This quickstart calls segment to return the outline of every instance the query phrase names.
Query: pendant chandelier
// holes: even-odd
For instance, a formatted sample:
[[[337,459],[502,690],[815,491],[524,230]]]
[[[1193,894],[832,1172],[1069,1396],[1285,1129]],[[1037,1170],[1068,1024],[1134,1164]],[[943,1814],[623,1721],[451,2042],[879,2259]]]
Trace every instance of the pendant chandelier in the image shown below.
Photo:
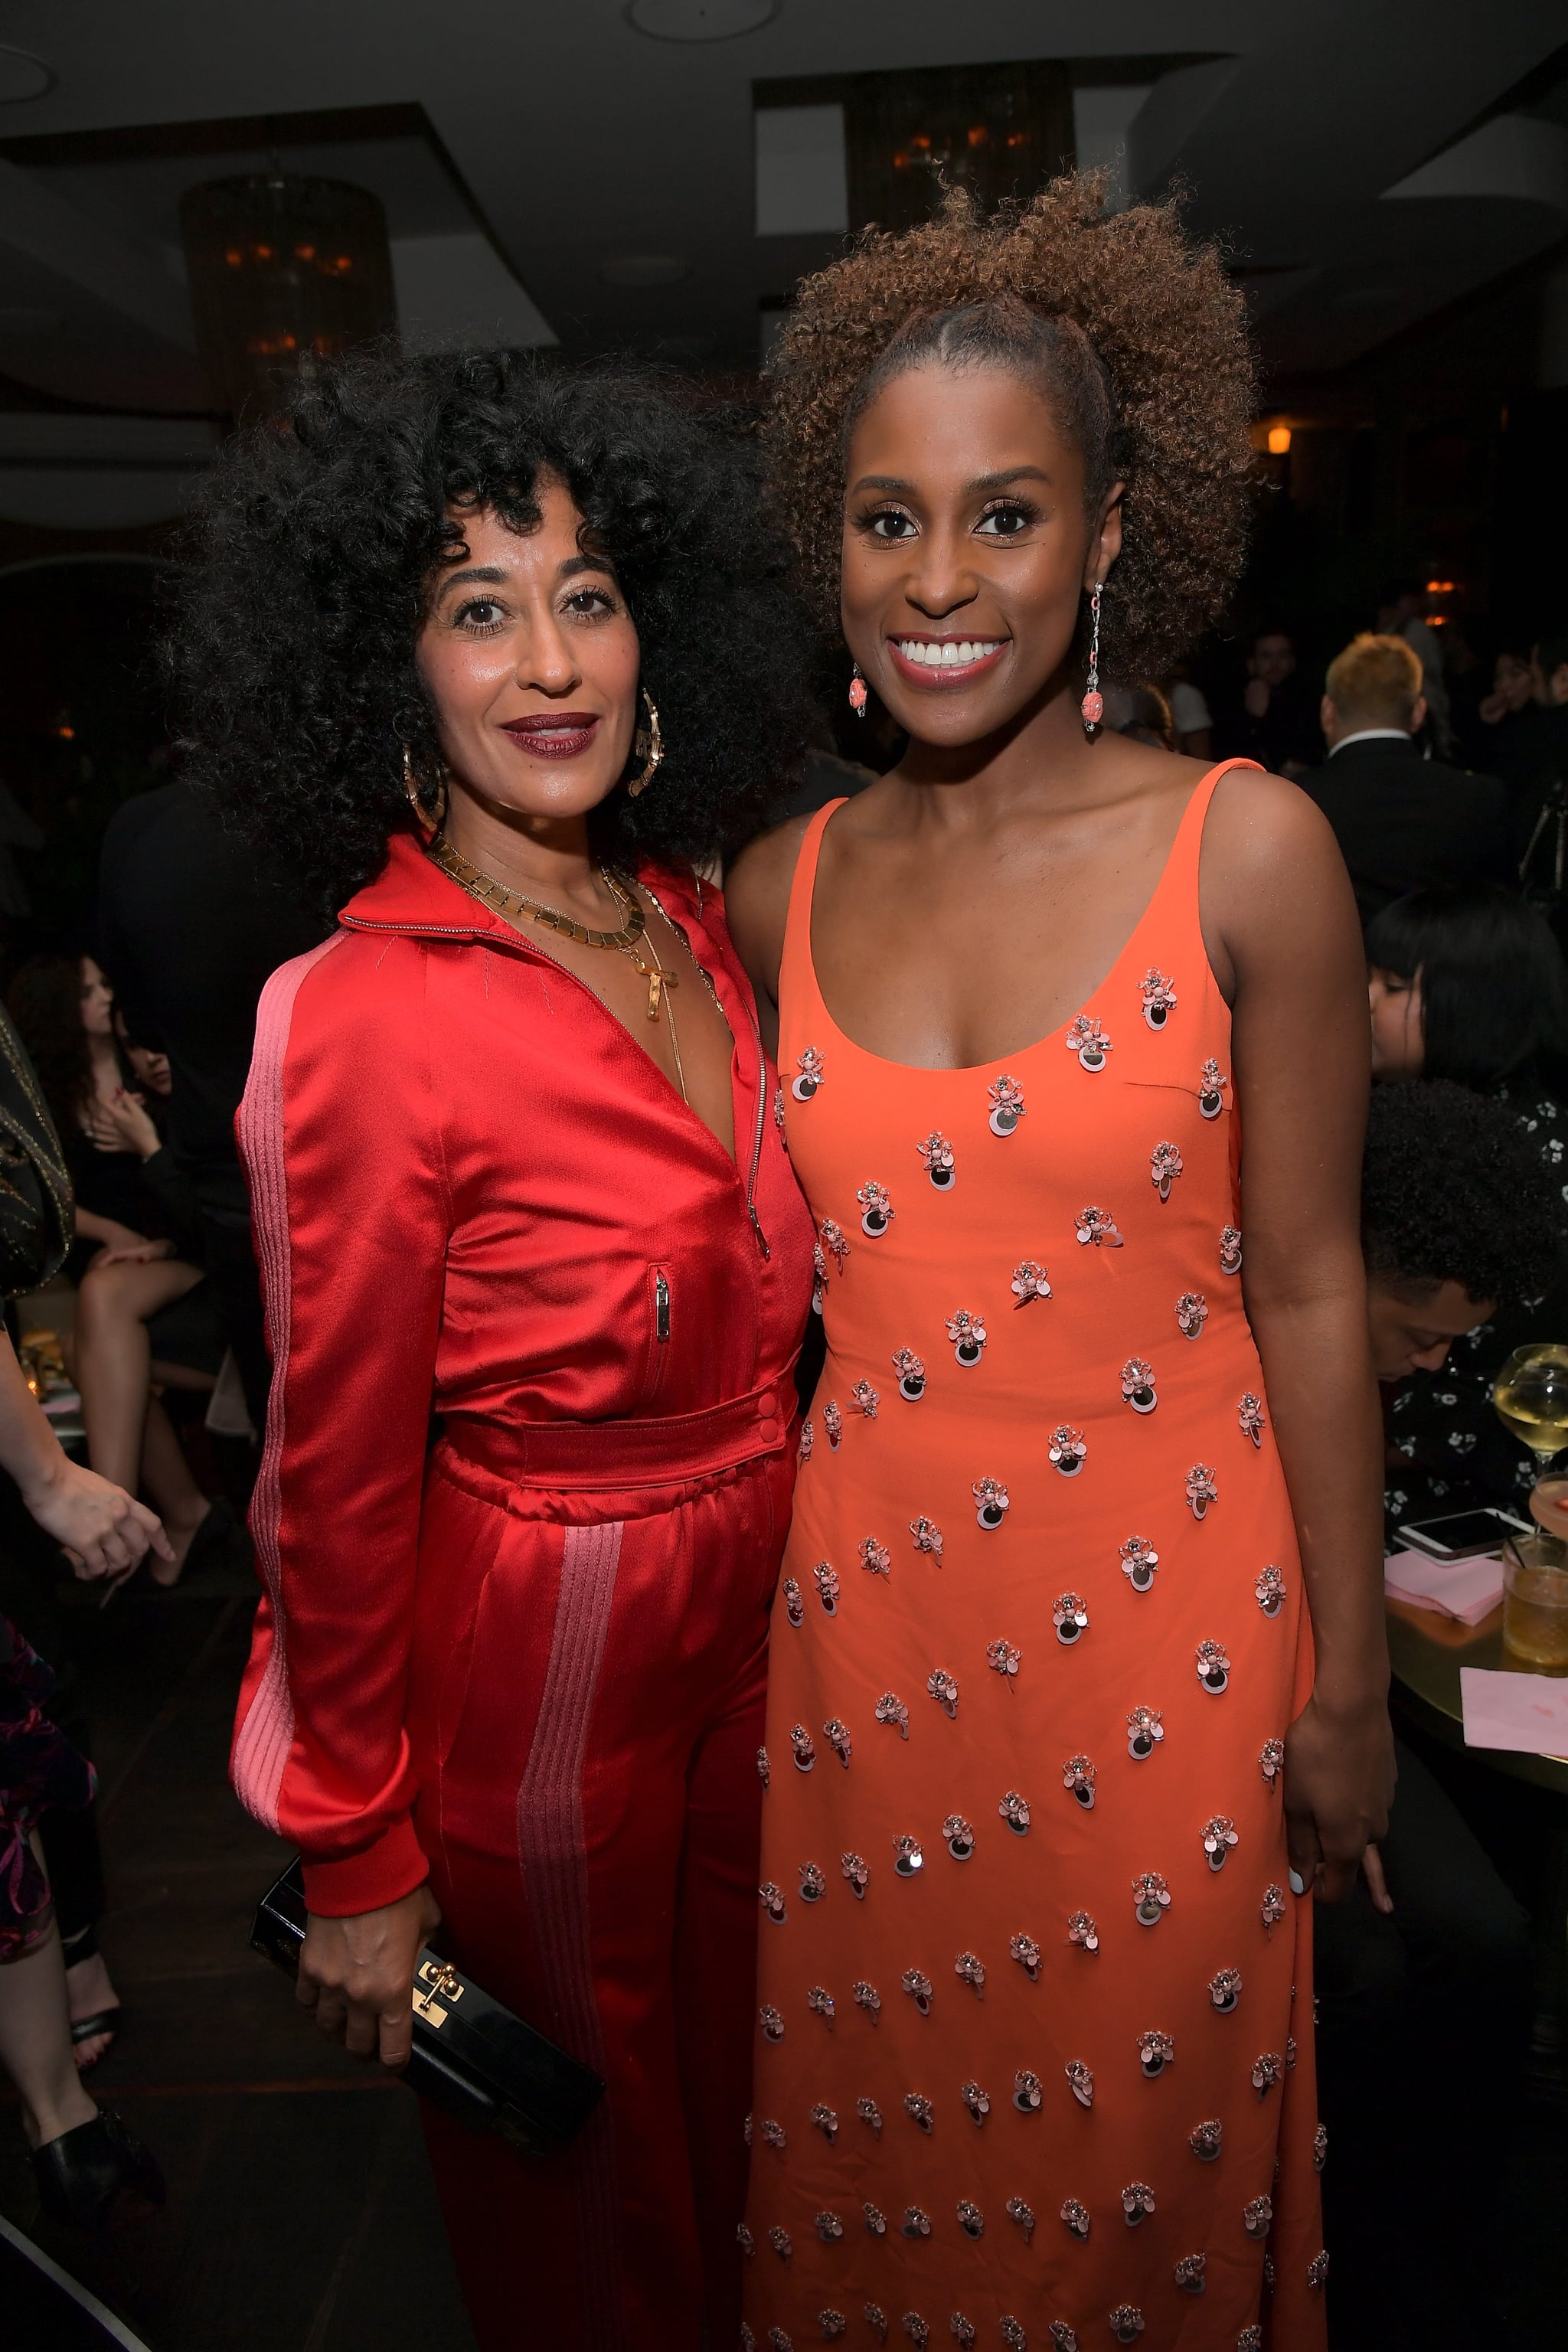
[[[184,192],[180,216],[197,335],[215,404],[248,422],[283,406],[296,383],[356,345],[395,331],[396,313],[385,215],[376,195],[342,182],[278,172],[205,183]]]

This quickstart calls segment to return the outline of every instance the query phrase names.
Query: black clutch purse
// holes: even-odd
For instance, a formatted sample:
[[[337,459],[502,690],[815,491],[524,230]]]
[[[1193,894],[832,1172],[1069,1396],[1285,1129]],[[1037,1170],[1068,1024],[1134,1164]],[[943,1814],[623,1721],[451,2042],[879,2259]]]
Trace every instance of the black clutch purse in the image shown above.
[[[427,1946],[418,1955],[414,1983],[412,2054],[404,2077],[409,2087],[475,2131],[494,2131],[521,2154],[539,2157],[560,2151],[576,2137],[603,2095],[605,2084],[596,2074],[503,2007]],[[252,1948],[292,1976],[297,1974],[307,1920],[301,1870],[296,1860],[262,1897],[250,1933]]]

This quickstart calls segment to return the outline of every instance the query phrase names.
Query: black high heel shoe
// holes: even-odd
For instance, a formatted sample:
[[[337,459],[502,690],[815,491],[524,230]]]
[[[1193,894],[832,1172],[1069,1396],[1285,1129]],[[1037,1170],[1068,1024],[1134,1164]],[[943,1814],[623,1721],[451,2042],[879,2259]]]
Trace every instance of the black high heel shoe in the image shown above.
[[[162,2208],[165,2198],[164,2182],[156,2161],[112,2109],[101,2108],[95,2117],[35,2149],[33,2161],[40,2205],[49,2220],[76,2228],[92,2230],[107,2224],[117,2204],[124,2203],[124,2220],[136,2218],[137,2209]]]

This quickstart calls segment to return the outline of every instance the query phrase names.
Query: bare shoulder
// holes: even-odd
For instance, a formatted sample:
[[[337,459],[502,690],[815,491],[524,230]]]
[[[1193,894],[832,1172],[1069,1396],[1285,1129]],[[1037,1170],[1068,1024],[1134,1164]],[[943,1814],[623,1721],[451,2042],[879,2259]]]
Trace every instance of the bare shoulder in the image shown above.
[[[1332,829],[1313,800],[1296,784],[1276,775],[1244,770],[1227,772],[1216,784],[1203,842],[1200,883],[1202,924],[1216,974],[1224,987],[1247,964],[1309,954],[1360,958],[1360,927],[1349,877]]]
[[[793,817],[748,844],[724,872],[725,913],[731,935],[755,989],[775,1001],[791,891],[801,845],[812,818],[809,814]]]

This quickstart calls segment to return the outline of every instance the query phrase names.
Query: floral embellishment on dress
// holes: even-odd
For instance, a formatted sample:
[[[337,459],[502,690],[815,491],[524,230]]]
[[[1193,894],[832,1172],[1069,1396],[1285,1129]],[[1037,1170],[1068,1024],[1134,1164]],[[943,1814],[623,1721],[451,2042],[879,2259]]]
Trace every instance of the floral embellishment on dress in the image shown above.
[[[955,2312],[950,2317],[950,2330],[961,2352],[971,2352],[976,2342],[976,2330],[964,2315]],[[971,2231],[972,2235],[979,2233]]]
[[[953,1343],[956,1360],[963,1368],[972,1368],[980,1363],[988,1335],[982,1320],[969,1310],[962,1309],[945,1318],[949,1340]]]
[[[797,1058],[797,1074],[791,1082],[791,1091],[796,1100],[803,1103],[809,1102],[825,1080],[824,1056],[815,1047],[805,1046]]]
[[[799,1874],[801,1900],[809,1903],[820,1901],[826,1894],[826,1879],[819,1866],[813,1862],[808,1862],[800,1867]]]
[[[1076,1754],[1064,1760],[1062,1770],[1064,1789],[1071,1794],[1082,1809],[1090,1810],[1094,1807],[1097,1775],[1096,1767],[1086,1754]]]
[[[1267,1740],[1259,1753],[1258,1763],[1263,1779],[1271,1790],[1278,1784],[1284,1759],[1284,1741],[1276,1738]]]
[[[804,1725],[797,1724],[791,1728],[790,1737],[796,1769],[807,1773],[814,1768],[816,1753],[814,1741]]]
[[[773,2119],[763,2119],[759,2127],[760,2137],[764,2146],[782,2152],[786,2146],[786,2135],[783,2125]],[[769,2237],[776,2251],[787,2254],[789,2248],[789,2241],[784,2232],[770,2231]],[[781,2248],[778,2242],[782,2236],[785,2241]]]
[[[819,1601],[825,1613],[830,1617],[836,1616],[840,1591],[840,1582],[837,1572],[827,1561],[820,1561],[814,1566],[813,1576],[817,1587]]]
[[[1201,1115],[1206,1119],[1214,1119],[1219,1116],[1223,1108],[1223,1090],[1228,1083],[1228,1077],[1221,1072],[1217,1061],[1211,1057],[1205,1061],[1200,1076],[1199,1106]]]
[[[1326,2126],[1320,2123],[1315,2129],[1313,2147],[1314,2168],[1321,2173],[1325,2168],[1328,2147],[1328,2135]]]
[[[852,1894],[858,1901],[864,1898],[870,1874],[869,1866],[865,1858],[856,1852],[851,1851],[841,1854],[841,1873]]]
[[[1176,1302],[1174,1311],[1179,1328],[1184,1337],[1194,1339],[1200,1335],[1209,1314],[1206,1302],[1201,1294],[1189,1292],[1181,1296]]]
[[[841,1411],[836,1402],[830,1400],[823,1408],[823,1423],[831,1450],[837,1450],[842,1438],[843,1425]]]
[[[826,1258],[819,1241],[813,1241],[814,1286],[812,1298],[812,1310],[820,1315],[823,1311],[824,1290],[827,1278]]]
[[[1320,2290],[1326,2283],[1330,2266],[1330,2255],[1326,2250],[1321,2250],[1309,2263],[1306,2273],[1306,2283],[1310,2290]]]
[[[926,1381],[925,1365],[920,1356],[907,1348],[900,1348],[893,1351],[891,1361],[899,1381],[900,1395],[907,1402],[918,1402],[923,1396]]]
[[[1272,1883],[1265,1888],[1260,1906],[1260,1917],[1266,1932],[1271,1932],[1273,1927],[1282,1922],[1286,1915],[1285,1889],[1277,1883]]]
[[[1016,1298],[1019,1307],[1025,1307],[1037,1299],[1049,1299],[1053,1295],[1045,1266],[1037,1262],[1026,1260],[1020,1263],[1014,1270],[1010,1286]]]
[[[938,1131],[933,1131],[916,1147],[932,1186],[940,1191],[950,1190],[956,1180],[953,1146]]]
[[[1144,1019],[1150,1029],[1158,1032],[1166,1025],[1170,1013],[1175,1006],[1177,999],[1172,980],[1152,966],[1140,984]]]
[[[1261,2239],[1268,2233],[1273,2218],[1271,2199],[1265,2194],[1248,2200],[1243,2210],[1243,2225],[1247,2234],[1255,2239]]]
[[[944,1818],[942,1827],[942,1834],[952,1857],[958,1861],[966,1861],[972,1857],[974,1848],[974,1832],[970,1823],[962,1814],[953,1813]]]
[[[1080,1469],[1087,1454],[1087,1444],[1081,1431],[1066,1423],[1057,1426],[1050,1434],[1047,1450],[1047,1457],[1063,1476],[1076,1476]]]
[[[1087,2240],[1090,2230],[1090,2217],[1087,2209],[1079,2200],[1068,2197],[1060,2208],[1060,2218],[1071,2234],[1081,2241]]]
[[[849,1766],[853,1751],[851,1738],[847,1727],[839,1718],[830,1717],[824,1722],[824,1733],[831,1748],[846,1769]]]
[[[1223,1968],[1209,1980],[1207,1988],[1212,2006],[1215,2011],[1223,2014],[1229,2013],[1237,2008],[1242,1986],[1241,1973],[1234,1968]]]
[[[1229,1658],[1221,1643],[1212,1640],[1205,1640],[1197,1645],[1195,1653],[1196,1672],[1202,1686],[1212,1695],[1222,1695],[1227,1687],[1231,1669]]]
[[[863,1233],[869,1238],[879,1238],[885,1234],[895,1214],[888,1191],[879,1182],[870,1180],[858,1190],[857,1198],[862,1211],[861,1224]]]
[[[1064,1043],[1068,1050],[1076,1054],[1082,1068],[1093,1075],[1105,1067],[1107,1055],[1112,1048],[1111,1041],[1099,1021],[1087,1013],[1081,1012],[1069,1024],[1064,1035]]]
[[[1113,2335],[1120,2344],[1131,2344],[1143,2331],[1145,2325],[1141,2308],[1126,2303],[1114,2307],[1109,2315],[1109,2322]]]
[[[1134,1760],[1146,1760],[1164,1737],[1161,1710],[1140,1706],[1129,1713],[1127,1719],[1129,1727],[1128,1752]]]
[[[874,1712],[878,1723],[897,1727],[901,1737],[908,1740],[909,1710],[902,1701],[890,1692],[884,1694],[877,1702]]]
[[[911,1969],[904,1971],[901,1979],[901,1989],[913,2000],[917,2010],[922,2016],[930,2016],[933,1990],[931,1980],[919,1969]]]
[[[764,2004],[759,2010],[759,2022],[764,2039],[771,2043],[782,2042],[785,2032],[785,2021],[781,2013],[773,2006]]]
[[[924,2352],[930,2341],[930,2327],[919,2314],[908,2312],[902,2315],[901,2325],[916,2352]],[[925,2220],[917,2208],[908,2208],[903,2227],[904,2235],[912,2237],[922,2234],[917,2223],[911,2227],[910,2215],[918,2215],[921,2221]],[[930,2234],[927,2221],[925,2234]]]
[[[808,1417],[802,1422],[797,1446],[797,1462],[802,1467],[811,1459],[815,1440],[815,1431],[812,1420]]]
[[[1179,2258],[1173,2267],[1173,2281],[1177,2287],[1187,2294],[1195,2295],[1204,2292],[1205,2284],[1206,2255],[1199,2251]]]
[[[872,2129],[874,2136],[879,2138],[883,2128],[883,2119],[879,2107],[875,2100],[868,2096],[858,2097],[856,2111],[858,2119],[864,2122]],[[856,2000],[859,2000],[863,1988],[858,1984],[855,1989]]]
[[[864,2010],[871,2016],[874,2024],[878,2020],[881,2006],[881,1999],[876,1988],[866,1980],[857,1980],[852,1988],[853,1998],[857,2006]],[[864,2103],[858,2105],[858,2113],[864,2113]]]
[[[1076,1225],[1077,1240],[1081,1244],[1119,1248],[1124,1245],[1110,1212],[1092,1204],[1084,1208],[1079,1214]]]
[[[972,1484],[972,1492],[977,1506],[977,1522],[985,1530],[995,1530],[1003,1525],[1004,1517],[1010,1506],[1008,1491],[1001,1482],[990,1477],[984,1477]]]
[[[1266,2053],[1258,2055],[1252,2067],[1250,2078],[1261,2102],[1269,2090],[1280,2082],[1284,2069],[1282,2060],[1277,2053]]]
[[[890,1577],[890,1551],[874,1537],[868,1536],[861,1540],[859,1547],[859,1558],[864,1570],[875,1575]]]
[[[1016,1131],[1019,1121],[1026,1113],[1022,1090],[1010,1076],[1004,1076],[989,1087],[991,1107],[988,1123],[993,1133],[1003,1139],[1011,1137]]]
[[[1140,1924],[1149,1927],[1156,1926],[1170,1905],[1171,1897],[1166,1882],[1159,1873],[1148,1872],[1140,1874],[1132,1883],[1135,1904],[1135,1915]]]
[[[822,1245],[834,1256],[839,1275],[843,1274],[847,1257],[850,1253],[850,1245],[842,1229],[833,1218],[827,1217],[821,1220],[819,1230]]]
[[[1136,2181],[1126,2185],[1120,2195],[1125,2220],[1130,2226],[1136,2226],[1156,2209],[1152,2189],[1145,2183]]]
[[[1139,1414],[1149,1414],[1156,1409],[1157,1398],[1152,1368],[1145,1360],[1134,1358],[1127,1360],[1121,1368],[1121,1378],[1123,1400]]]
[[[1205,1823],[1201,1834],[1202,1844],[1210,1871],[1216,1873],[1223,1867],[1228,1853],[1238,1843],[1238,1834],[1230,1817],[1215,1815]]]
[[[1073,2060],[1065,2063],[1064,2072],[1073,2096],[1078,2103],[1086,2108],[1092,2107],[1094,2096],[1094,2074],[1086,2061]]]
[[[1025,2068],[1016,2071],[1013,2104],[1018,2111],[1026,2115],[1037,2113],[1043,2103],[1043,2086],[1037,2074],[1031,2069]]]
[[[787,1150],[786,1121],[784,1093],[782,1085],[775,1088],[773,1099],[773,1114],[775,1127],[780,1135],[785,1137],[785,1147]]]
[[[868,2201],[863,2203],[862,2210],[868,2231],[875,2237],[885,2236],[888,2225],[885,2215],[872,2203]]]
[[[1015,1790],[1008,1790],[999,1802],[997,1811],[1000,1816],[1014,1833],[1021,1836],[1028,1833],[1031,1819],[1030,1809],[1026,1800]]]
[[[1146,2079],[1156,2079],[1174,2059],[1174,2039],[1166,2032],[1152,2029],[1140,2035],[1137,2045],[1141,2069]]]
[[[960,2200],[957,2205],[956,2213],[961,2227],[968,2237],[976,2241],[983,2236],[984,2229],[984,2219],[982,2210],[969,2200]]]
[[[1245,1391],[1238,1402],[1238,1426],[1244,1435],[1249,1438],[1256,1448],[1260,1448],[1261,1433],[1265,1422],[1261,1398],[1250,1391]]]
[[[1195,1519],[1202,1520],[1210,1503],[1218,1499],[1214,1469],[1199,1462],[1189,1470],[1184,1482],[1187,1502]]]
[[[759,1889],[759,1898],[770,1921],[774,1924],[782,1924],[786,1916],[786,1906],[782,1889],[773,1881],[763,1883]]]
[[[799,1585],[794,1578],[785,1578],[781,1586],[781,1593],[784,1603],[787,1622],[797,1630],[804,1622],[804,1602]]]
[[[844,2231],[842,2220],[837,2214],[830,2210],[822,2210],[815,2216],[815,2223],[819,2238],[826,2243],[830,2243],[842,2238]]]
[[[815,2014],[823,2018],[824,2021],[831,2027],[836,2014],[836,2003],[833,1995],[826,1989],[820,1986],[814,1986],[808,1990],[806,1996],[807,2008]]]
[[[771,1773],[769,1759],[765,1745],[758,1748],[756,1754],[756,1766],[759,1779],[765,1793],[771,1788]]]
[[[1272,1618],[1278,1615],[1283,1604],[1286,1589],[1282,1571],[1275,1565],[1266,1565],[1261,1570],[1255,1585],[1255,1596],[1265,1617]]]
[[[928,1553],[941,1560],[943,1554],[943,1540],[941,1530],[928,1517],[921,1515],[910,1523],[910,1531],[917,1552]]]
[[[927,1686],[929,1695],[935,1699],[951,1720],[956,1718],[959,1692],[956,1680],[943,1669],[934,1669],[928,1678]]]
[[[1241,2330],[1237,2338],[1236,2352],[1262,2352],[1262,2328],[1258,2323],[1250,2323]]]
[[[1219,1239],[1219,1263],[1221,1273],[1229,1276],[1238,1275],[1242,1266],[1242,1234],[1238,1229],[1227,1223],[1222,1227]]]
[[[923,1850],[919,1841],[910,1834],[902,1834],[893,1840],[896,1874],[905,1878],[911,1878],[919,1874],[923,1867]],[[910,1987],[906,1979],[904,1990],[909,1990]]]
[[[1069,1945],[1091,1955],[1096,1954],[1100,1947],[1097,1923],[1092,1916],[1081,1909],[1068,1915],[1068,1940]]]
[[[1037,1982],[1042,1955],[1040,1947],[1036,1938],[1021,1931],[1010,1937],[1009,1955],[1023,1969],[1031,1983]]]
[[[1197,2125],[1189,2135],[1189,2145],[1200,2160],[1211,2162],[1216,2159],[1222,2152],[1223,2137],[1223,2125],[1218,2119],[1210,2119]]]
[[[1003,1637],[988,1643],[985,1654],[988,1666],[1006,1679],[1009,1689],[1017,1675],[1021,1660],[1021,1650]]]
[[[1183,1173],[1184,1163],[1178,1146],[1167,1140],[1157,1143],[1151,1153],[1151,1177],[1162,1202],[1168,1202],[1173,1181]]]
[[[990,2109],[990,2096],[976,2081],[970,2080],[962,2086],[961,2095],[963,2105],[977,2126],[983,2126]]]
[[[861,1415],[868,1421],[877,1418],[879,1402],[879,1393],[870,1382],[861,1379],[853,1384],[850,1393],[849,1412]]]
[[[921,2094],[912,2092],[905,2095],[903,2103],[906,2112],[920,2129],[928,2136],[932,2132],[934,2110],[931,2098]]]
[[[1122,1571],[1137,1592],[1146,1592],[1151,1589],[1160,1556],[1149,1540],[1138,1536],[1131,1536],[1122,1541],[1120,1551]]]
[[[983,1998],[986,1976],[984,1965],[973,1952],[966,1950],[955,1956],[954,1971],[960,1979],[971,1987],[978,1998]]]
[[[1089,1622],[1087,1601],[1080,1594],[1070,1591],[1058,1595],[1053,1607],[1053,1619],[1058,1642],[1069,1646],[1078,1641],[1087,1630]]]
[[[843,2337],[847,2332],[847,2315],[829,2306],[817,2314],[817,2323],[824,2340],[834,2340]]]

